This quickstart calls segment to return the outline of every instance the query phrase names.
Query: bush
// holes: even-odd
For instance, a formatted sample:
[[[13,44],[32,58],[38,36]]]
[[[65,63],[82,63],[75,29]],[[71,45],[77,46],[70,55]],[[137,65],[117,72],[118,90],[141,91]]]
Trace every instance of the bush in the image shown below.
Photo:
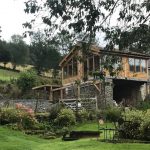
[[[106,121],[109,121],[115,123],[119,121],[117,120],[121,120],[119,119],[123,117],[121,116],[122,112],[122,109],[118,107],[110,107],[108,108],[104,109],[106,110],[99,110],[96,112],[96,116],[98,119],[102,119]]]
[[[103,111],[104,116],[107,121],[114,122],[114,123],[119,121],[121,119],[121,115],[122,111],[121,108],[115,107],[111,108],[107,108],[107,109]]]
[[[56,104],[52,106],[49,111],[49,120],[52,122],[55,120],[63,107],[63,105],[57,104]]]
[[[145,100],[147,101],[141,101],[137,104],[136,108],[140,110],[145,110],[150,109],[150,100]]]
[[[40,122],[49,122],[49,113],[36,113],[35,118],[36,116],[36,119]]]
[[[0,113],[0,117],[1,123],[2,125],[9,124],[17,124],[18,129],[29,129],[34,128],[34,127],[37,122],[37,121],[34,116],[34,114],[32,110],[33,109],[30,109],[20,104],[18,104],[17,103],[16,108],[9,108],[1,109]]]
[[[75,116],[73,111],[70,109],[62,109],[58,115],[54,122],[56,123],[54,124],[60,127],[70,127],[70,126],[75,124],[76,122]]]
[[[141,134],[143,139],[146,140],[150,141],[150,109],[148,109],[144,115],[143,117],[143,121],[141,122],[140,131],[141,129]]]
[[[25,92],[31,90],[33,86],[34,87],[36,84],[37,80],[37,76],[36,72],[32,70],[28,70],[28,71],[21,72],[19,77],[17,81],[17,83],[18,87],[23,91],[21,92]]]
[[[128,110],[130,109],[126,110],[125,111],[123,114],[123,118],[125,121],[120,127],[121,131],[120,133],[120,137],[128,139],[143,139],[144,135],[144,120],[148,117],[144,118],[145,114],[145,112],[138,110]],[[143,123],[143,127],[141,126]],[[143,130],[143,133],[141,131]]]
[[[94,109],[93,111],[89,111],[88,116],[88,120],[92,121],[93,120],[97,120],[97,113]]]
[[[84,109],[83,109],[79,111],[76,117],[76,120],[79,122],[84,122],[88,120],[88,112]]]
[[[13,123],[15,123],[19,121],[18,113],[16,109],[10,108],[4,108],[6,109],[1,109],[0,112],[0,124],[3,125]]]

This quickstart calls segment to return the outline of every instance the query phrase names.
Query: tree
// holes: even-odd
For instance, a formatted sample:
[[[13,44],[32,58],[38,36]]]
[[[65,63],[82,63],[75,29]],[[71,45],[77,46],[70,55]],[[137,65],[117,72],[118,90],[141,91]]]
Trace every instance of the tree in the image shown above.
[[[0,28],[0,40],[1,38],[1,34],[2,30],[1,29],[1,25]]]
[[[0,39],[0,62],[4,63],[4,67],[9,61],[10,63],[11,59],[10,54],[8,50],[7,43],[5,41],[1,41]]]
[[[17,83],[18,87],[23,91],[21,92],[26,92],[31,90],[33,86],[34,87],[37,83],[37,75],[35,71],[33,70],[29,70],[27,71],[21,72],[19,78],[17,79]]]
[[[55,43],[53,46],[53,41],[46,41],[46,39],[44,39],[44,35],[40,32],[36,32],[38,33],[34,33],[30,47],[30,55],[32,63],[37,71],[38,71],[38,74],[41,74],[42,71],[45,71],[51,69],[56,69],[58,68],[58,64],[60,60],[61,56],[57,49],[56,48]]]
[[[13,35],[11,38],[11,42],[9,44],[9,49],[11,57],[11,61],[13,65],[13,69],[17,68],[16,67],[16,65],[24,65],[28,63],[29,56],[29,52],[28,47],[25,42],[24,42],[22,37],[19,35]]]
[[[128,49],[134,51],[139,51],[145,53],[149,53],[150,26],[149,22],[150,14],[150,0],[140,0],[142,1],[136,0],[47,0],[43,2],[43,5],[36,0],[30,0],[25,3],[26,7],[25,12],[32,14],[45,14],[41,18],[45,24],[49,27],[48,32],[49,30],[49,36],[53,35],[54,31],[66,29],[70,33],[74,32],[77,33],[85,32],[84,37],[89,36],[89,43],[92,37],[96,35],[96,33],[101,31],[105,33],[105,40],[107,41],[106,50],[113,50],[117,46],[121,50]],[[32,23],[28,22],[24,24],[25,27],[29,27],[31,30],[34,20],[32,20]]]

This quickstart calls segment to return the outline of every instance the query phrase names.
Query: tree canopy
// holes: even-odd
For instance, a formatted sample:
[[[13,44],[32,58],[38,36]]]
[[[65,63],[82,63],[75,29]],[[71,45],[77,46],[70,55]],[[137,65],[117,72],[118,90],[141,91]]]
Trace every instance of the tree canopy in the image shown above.
[[[7,43],[5,41],[1,41],[0,39],[0,62],[4,63],[5,66],[9,61],[10,63],[11,59],[10,53],[8,49]]]
[[[56,69],[58,68],[58,64],[60,60],[61,57],[55,44],[53,44],[53,41],[46,41],[43,34],[40,32],[36,32],[38,33],[34,33],[33,36],[32,41],[30,47],[30,52],[31,62],[34,66],[36,70],[37,70],[39,74],[43,71],[45,71],[51,69]]]
[[[105,39],[107,42],[106,46],[107,50],[112,50],[117,46],[121,50],[128,49],[134,51],[139,51],[145,53],[149,53],[150,51],[149,46],[150,48],[150,42],[149,44],[150,36],[149,20],[150,18],[150,0],[46,0],[42,3],[37,0],[29,0],[25,3],[26,7],[25,12],[36,15],[40,15],[43,22],[48,26],[47,30],[48,36],[53,36],[57,32],[64,30],[70,33],[79,33],[83,32],[85,33],[82,39],[83,40],[89,35],[89,42],[99,32],[105,32]],[[33,24],[36,20],[36,19],[29,22],[24,23],[24,26],[30,29],[32,28]]]
[[[28,47],[25,42],[24,42],[22,37],[19,35],[14,35],[11,37],[11,41],[12,42],[8,43],[8,47],[11,57],[11,62],[13,65],[15,70],[16,66],[17,65],[23,65],[28,63],[29,56],[29,52]]]

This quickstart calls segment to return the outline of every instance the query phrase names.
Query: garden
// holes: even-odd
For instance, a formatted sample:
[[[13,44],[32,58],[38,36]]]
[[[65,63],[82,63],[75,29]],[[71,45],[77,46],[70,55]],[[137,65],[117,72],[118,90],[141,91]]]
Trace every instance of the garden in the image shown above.
[[[16,149],[19,150],[25,149],[27,150],[58,149],[77,149],[82,150],[86,149],[90,150],[97,149],[110,149],[114,150],[119,149],[121,150],[126,149],[143,149],[148,150],[150,145],[150,109],[146,108],[145,107],[148,102],[144,102],[135,108],[118,108],[120,107],[106,108],[105,110],[93,111],[87,111],[84,109],[74,112],[70,109],[66,108],[62,105],[56,105],[50,109],[48,113],[37,113],[35,114],[33,110],[19,103],[16,104],[15,108],[8,108],[10,107],[0,109],[0,143],[1,145],[0,150]],[[68,141],[63,139],[65,134],[66,136],[73,131],[80,132],[99,132],[99,137],[86,137],[80,136],[75,140],[73,139]],[[107,133],[104,130],[109,129]],[[111,129],[115,129],[115,132]]]

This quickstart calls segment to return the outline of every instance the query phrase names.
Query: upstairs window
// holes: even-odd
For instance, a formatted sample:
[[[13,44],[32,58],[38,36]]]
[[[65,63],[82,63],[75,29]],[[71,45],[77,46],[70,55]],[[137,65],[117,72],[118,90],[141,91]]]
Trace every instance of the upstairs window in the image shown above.
[[[134,62],[134,58],[129,58],[129,68],[131,72],[134,72],[135,70]]]
[[[146,60],[142,59],[139,59],[129,58],[129,70],[132,72],[144,72],[142,73],[147,72],[147,69]]]
[[[141,70],[142,72],[146,72],[146,60],[141,60]]]
[[[141,60],[139,59],[135,59],[135,70],[136,72],[140,72],[140,66]]]
[[[73,58],[63,67],[63,77],[66,78],[75,76],[79,73],[78,72],[77,69],[78,71],[78,66],[77,59]]]

